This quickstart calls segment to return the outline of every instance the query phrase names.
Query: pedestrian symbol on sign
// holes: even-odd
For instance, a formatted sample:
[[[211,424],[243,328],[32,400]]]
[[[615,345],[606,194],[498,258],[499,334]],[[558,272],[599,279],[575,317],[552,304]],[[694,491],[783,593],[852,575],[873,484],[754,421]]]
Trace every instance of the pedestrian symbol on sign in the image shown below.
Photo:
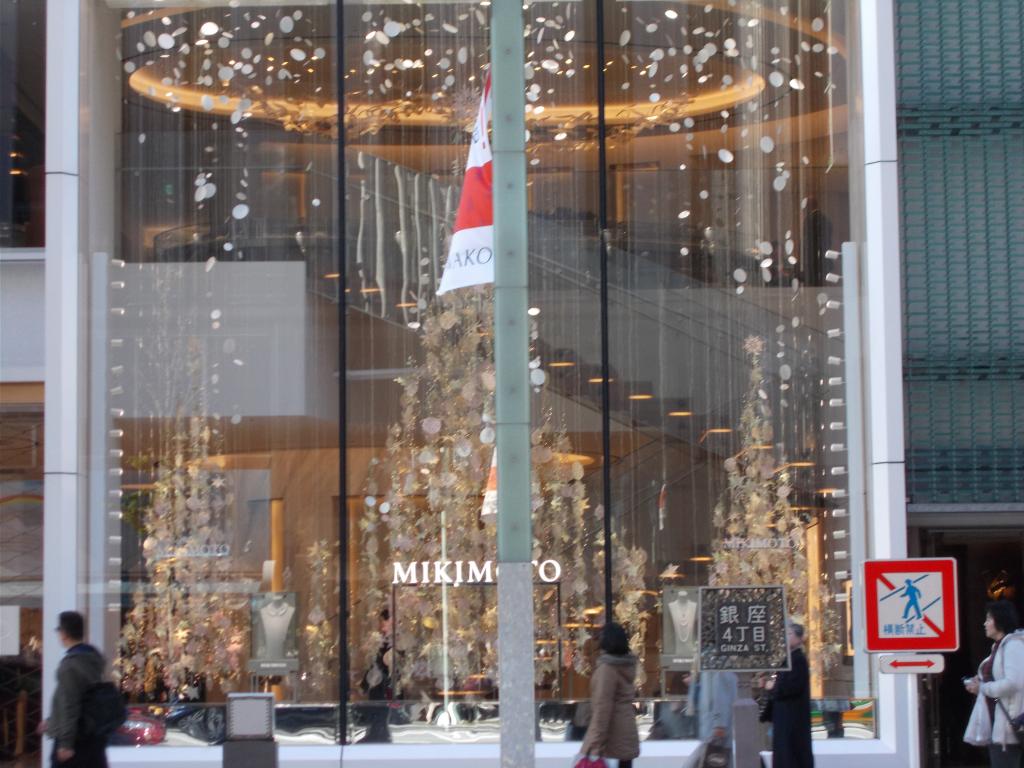
[[[883,637],[935,637],[941,633],[941,605],[940,580],[936,573],[914,573],[906,575],[902,582],[883,576],[879,577],[879,582],[889,591],[881,597],[880,610],[882,621],[881,633]],[[922,606],[922,599],[927,601]]]
[[[911,579],[906,579],[903,594],[907,601],[903,614],[903,619],[906,620],[911,610],[915,611],[917,620],[922,620],[922,611],[918,602],[922,592],[916,587]]]

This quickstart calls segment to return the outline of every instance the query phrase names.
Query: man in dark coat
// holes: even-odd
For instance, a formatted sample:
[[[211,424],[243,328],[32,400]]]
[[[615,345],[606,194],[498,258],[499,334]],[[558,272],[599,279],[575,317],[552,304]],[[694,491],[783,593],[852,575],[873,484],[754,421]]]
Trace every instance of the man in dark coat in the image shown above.
[[[107,738],[81,731],[82,705],[87,689],[103,679],[106,665],[105,659],[96,648],[84,642],[84,618],[74,610],[60,613],[57,634],[62,644],[67,650],[57,670],[57,686],[53,696],[50,717],[40,725],[40,731],[45,732],[55,742],[51,765],[63,768],[108,768],[105,752]]]
[[[791,621],[786,629],[791,655],[791,671],[780,673],[774,683],[768,683],[772,694],[772,768],[814,768],[811,740],[810,691],[809,666],[803,650],[804,627]]]

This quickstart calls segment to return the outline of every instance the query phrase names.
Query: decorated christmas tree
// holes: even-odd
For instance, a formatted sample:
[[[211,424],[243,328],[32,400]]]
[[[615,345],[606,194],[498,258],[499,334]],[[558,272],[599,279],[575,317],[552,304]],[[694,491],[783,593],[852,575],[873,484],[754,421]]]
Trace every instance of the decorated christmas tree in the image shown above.
[[[313,699],[330,700],[334,695],[338,661],[337,612],[339,583],[336,553],[337,543],[331,546],[327,540],[321,539],[308,547],[305,556],[305,564],[309,577],[309,588],[305,624],[303,628],[303,673],[302,677],[304,689]]]
[[[147,579],[140,582],[121,632],[120,655],[115,664],[125,691],[137,695],[152,694],[157,676],[172,698],[198,699],[203,688],[215,685],[230,691],[242,675],[242,657],[247,644],[248,597],[213,587],[228,580],[231,563],[225,522],[234,497],[225,474],[211,459],[211,447],[218,436],[205,412],[202,386],[196,384],[194,402],[200,406],[197,414],[189,415],[182,404],[170,420],[154,420],[158,450],[153,461],[153,484],[137,521],[143,533],[142,552]],[[189,380],[198,383],[202,367],[197,350],[193,346],[188,357]]]
[[[768,382],[763,369],[764,339],[752,335],[745,340],[744,349],[750,360],[749,390],[745,398],[738,431],[742,441],[740,451],[724,461],[729,483],[714,510],[715,537],[712,548],[713,562],[710,578],[711,585],[782,585],[785,589],[788,610],[793,620],[807,626],[812,669],[819,673],[835,662],[839,647],[836,641],[838,616],[825,589],[812,591],[809,569],[807,554],[808,535],[816,535],[789,499],[794,493],[791,466],[781,454],[781,443],[775,442]]]
[[[401,420],[390,428],[383,457],[372,459],[360,525],[362,535],[361,592],[368,604],[362,614],[369,617],[394,600],[398,690],[414,686],[445,690],[489,678],[497,669],[497,594],[492,584],[393,584],[393,563],[453,562],[451,576],[458,581],[461,567],[496,561],[496,515],[483,498],[496,449],[492,293],[488,288],[449,293],[428,313],[421,330],[422,356],[402,379]],[[535,427],[531,435],[533,560],[561,563],[560,576],[550,584],[539,581],[535,597],[535,636],[538,641],[536,683],[556,684],[559,661],[585,674],[590,661],[579,651],[594,626],[587,620],[603,602],[603,544],[601,512],[588,503],[581,457],[574,455],[569,438],[545,402],[543,361],[537,356],[530,362]],[[620,546],[622,557],[618,616],[640,637],[646,620],[639,596],[643,583],[642,554]],[[369,632],[362,650],[365,661],[375,653],[381,637]],[[589,567],[582,554],[589,549],[596,553]]]

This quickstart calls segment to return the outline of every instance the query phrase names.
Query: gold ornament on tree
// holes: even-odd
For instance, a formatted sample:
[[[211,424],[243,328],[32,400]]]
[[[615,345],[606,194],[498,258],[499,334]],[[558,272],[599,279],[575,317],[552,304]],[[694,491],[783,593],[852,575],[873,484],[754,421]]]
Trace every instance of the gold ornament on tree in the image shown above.
[[[715,536],[712,547],[713,562],[709,581],[712,586],[782,585],[785,589],[788,610],[795,621],[805,625],[810,633],[808,647],[812,669],[819,673],[832,666],[838,657],[838,615],[825,589],[812,589],[807,554],[807,536],[814,535],[790,500],[793,491],[791,471],[785,458],[775,458],[780,446],[775,441],[768,387],[763,368],[764,339],[752,335],[745,340],[743,348],[750,360],[749,388],[745,398],[738,431],[742,442],[739,452],[724,461],[728,484],[714,510]]]
[[[309,579],[308,606],[304,628],[304,648],[303,679],[305,687],[311,695],[327,700],[332,698],[336,689],[334,682],[336,677],[338,642],[336,621],[339,589],[337,559],[334,553],[338,544],[332,548],[326,539],[321,539],[307,549],[305,559]]]
[[[148,580],[133,594],[133,604],[121,631],[120,656],[115,664],[126,692],[138,694],[150,687],[154,651],[161,661],[163,681],[172,695],[192,698],[200,680],[229,691],[241,677],[246,635],[242,614],[246,600],[209,588],[230,578],[230,562],[224,516],[233,499],[226,477],[210,459],[211,428],[206,417],[178,415],[174,421],[166,449],[157,463],[149,504],[143,509],[140,521],[144,531],[143,552]]]
[[[186,332],[186,320],[172,312],[169,301],[182,274],[170,268],[154,273],[159,299],[153,310],[158,318],[177,318],[177,334],[158,335],[148,348],[150,369],[164,374],[165,386],[154,399],[156,407],[150,422],[154,453],[146,462],[151,468],[152,486],[142,500],[136,523],[142,532],[142,558],[146,577],[139,581],[121,631],[119,656],[114,664],[124,690],[131,694],[152,698],[159,687],[154,678],[158,674],[171,699],[199,697],[201,687],[218,686],[223,692],[234,688],[243,675],[242,661],[247,645],[247,595],[214,587],[232,580],[232,561],[226,529],[234,497],[228,478],[214,458],[222,437],[208,411],[204,351],[197,337]],[[175,390],[165,371],[184,370],[185,385]]]

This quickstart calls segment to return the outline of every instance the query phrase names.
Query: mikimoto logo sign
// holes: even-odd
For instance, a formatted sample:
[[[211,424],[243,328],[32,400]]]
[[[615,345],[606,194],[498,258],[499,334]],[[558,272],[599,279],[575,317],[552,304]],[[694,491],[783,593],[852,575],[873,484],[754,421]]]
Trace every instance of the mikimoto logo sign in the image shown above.
[[[471,561],[425,561],[405,563],[393,562],[393,585],[433,585],[491,584],[496,583],[498,568],[494,562],[489,560],[482,563]],[[554,583],[560,580],[562,573],[562,565],[554,560],[532,561],[539,581],[546,583]]]

